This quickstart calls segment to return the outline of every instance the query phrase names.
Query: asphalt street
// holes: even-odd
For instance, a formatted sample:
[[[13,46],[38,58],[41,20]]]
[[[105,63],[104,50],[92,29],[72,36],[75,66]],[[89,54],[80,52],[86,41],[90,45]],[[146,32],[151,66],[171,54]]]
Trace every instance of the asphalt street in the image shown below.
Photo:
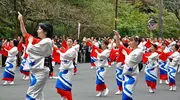
[[[108,68],[105,78],[105,81],[110,91],[107,97],[96,97],[95,84],[95,80],[96,74],[95,69],[91,70],[90,71],[90,66],[89,62],[84,64],[78,64],[78,71],[77,75],[74,75],[72,82],[73,86],[72,90],[73,96],[73,100],[121,100],[121,95],[115,95],[116,90],[117,92],[117,87],[115,79],[115,65],[114,65],[110,68]],[[144,72],[142,71],[139,75],[139,77],[137,85],[134,92],[134,100],[180,100],[180,73],[177,74],[177,91],[169,91],[169,89],[168,85],[162,84],[157,83],[157,88],[154,94],[148,92],[148,89],[145,83],[144,76]],[[26,81],[22,80],[23,75],[19,72],[19,68],[17,68],[15,78],[15,83],[14,85],[6,86],[2,86],[3,82],[4,81],[0,80],[0,100],[25,100],[25,97],[27,89],[29,85],[29,81]],[[56,83],[56,79],[49,79],[44,89],[45,100],[60,100],[60,96],[56,93],[55,85]],[[0,68],[0,74],[1,76],[5,68]],[[56,76],[58,72],[58,68],[56,66],[55,70],[55,74]]]

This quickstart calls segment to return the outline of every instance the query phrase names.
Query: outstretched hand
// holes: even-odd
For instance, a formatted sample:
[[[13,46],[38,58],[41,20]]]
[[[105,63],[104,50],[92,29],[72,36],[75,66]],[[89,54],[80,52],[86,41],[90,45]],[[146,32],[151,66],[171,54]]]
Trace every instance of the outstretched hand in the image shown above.
[[[23,20],[23,17],[21,13],[19,11],[18,14],[18,20],[21,21]]]
[[[121,35],[120,37],[119,32],[114,30],[115,36],[119,37],[120,39],[121,37]]]

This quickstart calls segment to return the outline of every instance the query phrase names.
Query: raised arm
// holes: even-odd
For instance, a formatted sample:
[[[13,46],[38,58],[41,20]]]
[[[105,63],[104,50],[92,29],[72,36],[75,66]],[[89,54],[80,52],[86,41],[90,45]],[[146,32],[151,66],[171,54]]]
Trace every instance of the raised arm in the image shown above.
[[[23,36],[25,37],[25,35],[27,32],[23,21],[23,17],[21,13],[19,11],[18,13],[18,17],[20,24],[21,31]]]
[[[120,36],[118,32],[116,31],[115,30],[116,42],[117,47],[121,46],[120,45]]]

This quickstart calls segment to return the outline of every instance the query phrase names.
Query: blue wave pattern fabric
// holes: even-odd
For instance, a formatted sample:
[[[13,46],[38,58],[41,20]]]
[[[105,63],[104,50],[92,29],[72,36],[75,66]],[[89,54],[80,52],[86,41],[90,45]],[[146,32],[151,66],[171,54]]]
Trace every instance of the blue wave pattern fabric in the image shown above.
[[[69,75],[67,74],[72,74],[72,71],[68,70],[63,70],[65,71],[60,72],[58,76],[58,78],[56,84],[56,88],[59,88],[63,90],[70,91],[71,91],[72,87],[72,85],[69,81],[67,77]]]

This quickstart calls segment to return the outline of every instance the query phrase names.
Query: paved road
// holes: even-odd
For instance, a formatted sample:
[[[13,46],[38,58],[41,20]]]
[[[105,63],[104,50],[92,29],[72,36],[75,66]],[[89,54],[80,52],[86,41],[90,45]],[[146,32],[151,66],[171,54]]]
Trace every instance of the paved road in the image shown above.
[[[110,92],[107,97],[96,97],[95,86],[95,68],[94,70],[90,70],[90,65],[88,64],[79,64],[78,73],[73,78],[72,85],[73,83],[73,99],[76,100],[121,100],[121,96],[113,94],[116,92],[117,88],[115,80],[115,66],[113,66],[107,70],[106,77],[105,75],[105,80],[110,91]],[[158,84],[157,87],[155,94],[152,94],[148,93],[148,89],[145,83],[144,78],[144,72],[142,72],[139,74],[139,78],[134,94],[134,100],[180,100],[180,74],[177,75],[177,82],[178,88],[177,86],[177,91],[173,92],[168,91],[169,87],[167,85],[161,84],[163,85]],[[0,100],[25,100],[25,96],[29,83],[29,81],[25,81],[21,80],[22,76],[18,70],[17,68],[17,71],[15,81],[15,85],[11,86],[3,86],[2,83],[3,83],[1,79],[0,82]],[[59,96],[56,92],[55,86],[56,80],[54,79],[49,79],[44,89],[45,99],[46,100],[60,100],[59,97]],[[1,75],[4,69],[5,68],[0,68],[0,73]],[[56,75],[58,71],[58,70],[56,67]]]

